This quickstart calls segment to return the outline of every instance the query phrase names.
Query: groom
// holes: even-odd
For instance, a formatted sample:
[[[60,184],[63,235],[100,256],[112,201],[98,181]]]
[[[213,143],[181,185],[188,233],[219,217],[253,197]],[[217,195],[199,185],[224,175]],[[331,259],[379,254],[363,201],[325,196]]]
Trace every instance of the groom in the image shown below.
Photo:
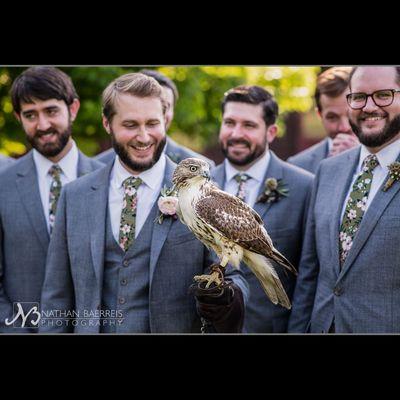
[[[72,310],[78,318],[72,320],[60,317],[58,321],[42,319],[41,332],[118,333],[174,333],[201,332],[201,316],[207,316],[216,332],[240,332],[243,316],[243,296],[247,296],[247,284],[238,272],[232,270],[226,275],[233,290],[228,289],[217,298],[195,298],[187,292],[194,276],[202,274],[213,262],[207,250],[184,225],[170,215],[160,220],[159,200],[161,189],[172,186],[172,175],[176,165],[166,157],[163,151],[166,142],[165,123],[165,102],[161,86],[152,78],[139,73],[124,75],[112,82],[103,92],[103,125],[111,136],[117,156],[113,163],[73,184],[66,187],[60,199],[58,212],[48,256],[46,274],[41,303],[42,311],[67,313]]]

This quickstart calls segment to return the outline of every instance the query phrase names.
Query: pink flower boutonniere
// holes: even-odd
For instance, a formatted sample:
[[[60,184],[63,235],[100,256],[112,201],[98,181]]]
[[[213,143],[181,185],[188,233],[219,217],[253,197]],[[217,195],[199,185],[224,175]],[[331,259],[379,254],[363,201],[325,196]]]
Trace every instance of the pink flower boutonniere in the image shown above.
[[[165,186],[161,191],[161,195],[157,203],[160,211],[160,215],[155,220],[161,225],[165,217],[172,217],[173,219],[177,219],[177,215],[178,199],[175,195],[174,189],[169,189]]]

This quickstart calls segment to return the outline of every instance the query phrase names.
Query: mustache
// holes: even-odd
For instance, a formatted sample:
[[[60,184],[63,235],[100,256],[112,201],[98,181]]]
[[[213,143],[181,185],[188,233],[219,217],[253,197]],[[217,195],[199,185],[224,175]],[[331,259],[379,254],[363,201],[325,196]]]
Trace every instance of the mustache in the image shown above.
[[[41,137],[45,135],[51,133],[51,134],[55,133],[53,134],[57,134],[59,133],[56,129],[52,128],[49,129],[45,131],[37,130],[35,136],[40,138]]]
[[[237,145],[238,144],[242,144],[248,147],[249,148],[251,148],[251,144],[247,141],[242,139],[243,140],[237,140],[231,139],[227,141],[227,146]]]

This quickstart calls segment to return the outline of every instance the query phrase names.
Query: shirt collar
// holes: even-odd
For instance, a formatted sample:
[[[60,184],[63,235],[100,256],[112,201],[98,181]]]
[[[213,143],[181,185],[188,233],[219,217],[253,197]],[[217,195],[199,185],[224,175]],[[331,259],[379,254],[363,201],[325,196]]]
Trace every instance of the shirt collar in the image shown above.
[[[225,164],[226,182],[228,182],[234,178],[236,174],[240,173],[244,173],[248,175],[253,179],[259,182],[263,181],[266,171],[268,168],[271,156],[268,149],[263,156],[254,164],[246,171],[241,171],[235,168],[228,159],[225,159]]]
[[[388,167],[391,163],[395,162],[399,155],[400,151],[400,138],[394,142],[380,150],[376,155],[380,165],[385,171],[389,171]],[[366,157],[371,154],[366,147],[362,144],[361,148],[359,161],[358,166],[358,171],[361,171],[362,165]]]
[[[150,189],[155,190],[159,187],[162,182],[164,178],[166,163],[166,157],[164,153],[162,153],[159,160],[157,162],[153,167],[147,170],[142,172],[136,177],[140,177],[142,180]],[[117,154],[111,175],[111,179],[114,183],[117,189],[120,189],[126,179],[132,176],[132,175],[122,164],[118,155]]]
[[[62,172],[67,178],[70,181],[74,180],[77,175],[77,168],[79,157],[79,152],[77,148],[76,144],[72,139],[72,146],[68,153],[56,164],[61,168]],[[42,177],[47,175],[50,168],[55,164],[50,160],[44,156],[35,149],[33,149],[33,158],[39,175]]]

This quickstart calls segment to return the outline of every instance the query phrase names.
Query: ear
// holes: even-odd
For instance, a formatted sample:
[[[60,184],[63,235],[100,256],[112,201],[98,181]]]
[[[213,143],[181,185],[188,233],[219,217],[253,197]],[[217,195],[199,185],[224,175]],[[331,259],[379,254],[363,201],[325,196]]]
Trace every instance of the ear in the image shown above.
[[[319,107],[315,107],[315,111],[316,113],[319,117],[320,118],[322,119],[322,115],[319,109],[317,108]]]
[[[72,103],[69,107],[69,109],[71,117],[71,121],[73,121],[75,120],[78,113],[80,107],[80,103],[79,99],[74,99]]]
[[[110,133],[111,135],[110,123],[108,119],[103,115],[105,114],[102,114],[102,120],[103,126],[109,135]]]
[[[268,144],[271,144],[273,142],[277,135],[278,131],[278,126],[275,124],[271,125],[267,128],[267,140]]]

